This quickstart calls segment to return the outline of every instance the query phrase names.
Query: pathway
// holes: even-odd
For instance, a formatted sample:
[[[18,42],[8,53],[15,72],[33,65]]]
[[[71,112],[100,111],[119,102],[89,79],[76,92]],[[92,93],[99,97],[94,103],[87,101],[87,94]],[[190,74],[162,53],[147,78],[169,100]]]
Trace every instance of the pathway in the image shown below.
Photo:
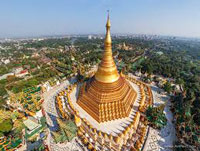
[[[142,151],[172,151],[173,149],[173,143],[175,140],[176,139],[175,130],[174,124],[172,123],[173,117],[173,115],[171,111],[170,110],[170,105],[171,103],[169,99],[171,98],[167,95],[162,94],[159,92],[163,92],[163,90],[159,88],[154,84],[152,84],[148,86],[151,86],[153,97],[154,102],[154,106],[157,106],[161,104],[166,103],[166,105],[164,111],[165,114],[167,119],[167,124],[164,128],[160,130],[155,130],[157,129],[150,128],[148,137],[146,142],[144,145],[144,150]],[[128,75],[139,80],[140,78],[131,74]]]
[[[52,131],[56,130],[58,127],[56,120],[56,119],[58,116],[55,105],[55,98],[58,93],[67,87],[67,86],[71,83],[67,80],[58,85],[54,86],[50,91],[46,92],[43,94],[44,100],[43,106],[45,111],[46,117],[47,122],[49,129],[49,134],[46,140],[46,144],[50,147],[50,151],[81,151],[82,149],[78,143],[77,142],[76,138],[74,138],[71,142],[67,142],[62,144],[56,144],[53,139],[51,134],[50,133]],[[71,80],[72,82],[74,81],[72,80]]]
[[[163,128],[160,130],[158,130],[151,128],[150,129],[147,143],[144,145],[147,145],[146,150],[143,151],[172,151],[173,149],[173,142],[174,142],[176,138],[175,133],[175,128],[172,122],[173,118],[173,115],[171,111],[170,110],[170,105],[169,96],[158,93],[163,90],[154,85],[151,86],[152,89],[154,101],[154,105],[157,106],[161,104],[166,103],[166,105],[164,111],[165,114],[167,119],[167,125]]]

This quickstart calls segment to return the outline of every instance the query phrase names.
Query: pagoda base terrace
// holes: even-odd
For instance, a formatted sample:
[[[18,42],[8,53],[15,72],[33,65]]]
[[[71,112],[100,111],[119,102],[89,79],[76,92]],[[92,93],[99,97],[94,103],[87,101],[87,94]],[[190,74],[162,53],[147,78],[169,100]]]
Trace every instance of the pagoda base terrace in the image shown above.
[[[68,89],[59,93],[56,100],[58,105],[58,109],[61,114],[59,115],[63,118],[70,117],[68,116],[75,115],[75,122],[78,127],[78,135],[81,139],[83,143],[87,145],[89,149],[94,150],[115,150],[117,151],[122,149],[141,149],[145,139],[147,132],[147,124],[144,117],[144,113],[147,107],[152,104],[152,95],[150,87],[144,83],[133,78],[126,76],[125,77],[133,87],[137,93],[137,97],[135,102],[131,110],[129,117],[111,121],[102,123],[99,123],[95,120],[76,103],[77,101],[78,93],[80,85],[73,85]]]

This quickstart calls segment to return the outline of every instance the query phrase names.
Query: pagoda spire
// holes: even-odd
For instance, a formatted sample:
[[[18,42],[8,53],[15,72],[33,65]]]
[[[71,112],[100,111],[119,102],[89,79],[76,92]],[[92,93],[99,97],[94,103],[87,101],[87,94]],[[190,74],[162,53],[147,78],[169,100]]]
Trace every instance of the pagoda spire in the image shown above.
[[[101,62],[98,67],[98,69],[94,76],[87,81],[81,86],[77,104],[99,123],[127,117],[129,116],[131,110],[136,98],[137,94],[134,90],[130,83],[122,76],[118,72],[112,54],[112,43],[110,31],[110,27],[111,27],[109,14],[108,14],[106,26],[106,33],[104,41],[104,50]]]
[[[107,46],[109,45],[111,47],[112,40],[111,39],[110,30],[111,24],[110,23],[109,10],[108,12],[107,20],[106,27],[106,35],[104,45]],[[106,51],[106,48],[105,49]]]
[[[104,51],[103,56],[101,62],[98,67],[98,69],[95,75],[95,79],[100,82],[107,83],[111,83],[117,81],[119,79],[119,75],[117,69],[117,68],[113,59],[112,52],[112,42],[111,38],[110,29],[111,25],[110,22],[109,11],[108,13],[106,27],[106,34],[104,42]]]

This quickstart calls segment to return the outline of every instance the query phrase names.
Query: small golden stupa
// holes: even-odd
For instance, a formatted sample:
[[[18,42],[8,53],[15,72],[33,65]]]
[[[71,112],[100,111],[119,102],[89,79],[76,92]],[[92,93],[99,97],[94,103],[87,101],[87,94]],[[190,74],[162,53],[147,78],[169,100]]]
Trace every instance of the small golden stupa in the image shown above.
[[[104,43],[104,52],[103,57],[100,64],[99,63],[98,69],[94,76],[81,86],[79,95],[77,103],[81,107],[93,118],[100,123],[101,122],[109,121],[129,116],[132,106],[136,98],[136,93],[128,81],[118,73],[117,68],[113,59],[112,52],[112,42],[110,33],[110,29],[111,25],[110,22],[109,13],[108,15],[106,27],[106,35]]]

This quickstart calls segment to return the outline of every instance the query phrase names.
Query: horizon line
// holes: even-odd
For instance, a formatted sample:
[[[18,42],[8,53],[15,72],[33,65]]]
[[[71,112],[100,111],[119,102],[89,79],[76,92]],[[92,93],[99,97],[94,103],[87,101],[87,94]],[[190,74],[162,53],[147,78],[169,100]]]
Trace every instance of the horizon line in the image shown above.
[[[92,36],[96,35],[101,36],[99,35],[104,36],[105,36],[105,33],[83,33],[77,34],[79,33],[75,34],[76,33],[72,34],[48,34],[50,35],[46,34],[45,36],[45,34],[29,36],[10,36],[0,37],[1,41],[3,38],[4,40],[7,39],[22,39],[35,38],[39,38],[56,37],[62,37],[73,36],[71,37],[76,36],[87,36],[91,35]],[[196,39],[200,39],[200,36],[183,36],[175,35],[159,34],[153,34],[137,33],[113,33],[110,35],[117,36],[131,36],[135,35],[140,36],[151,36],[166,37],[170,37],[183,38]]]

